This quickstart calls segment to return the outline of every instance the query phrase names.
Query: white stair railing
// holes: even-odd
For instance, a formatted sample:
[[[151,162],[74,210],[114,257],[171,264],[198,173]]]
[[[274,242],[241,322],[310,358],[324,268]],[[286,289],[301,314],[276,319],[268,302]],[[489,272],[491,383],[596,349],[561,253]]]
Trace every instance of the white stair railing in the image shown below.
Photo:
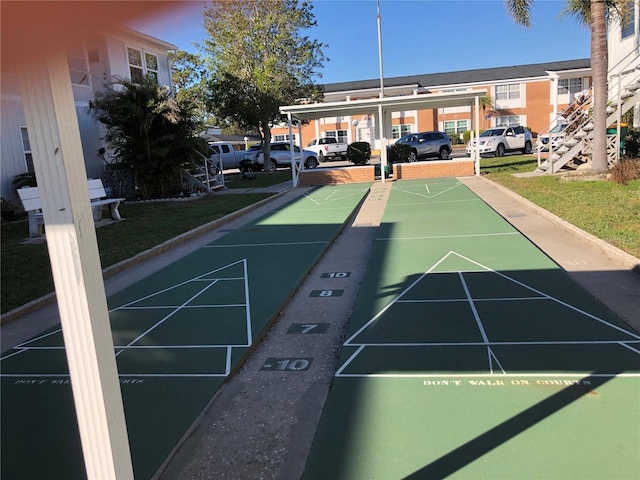
[[[606,129],[617,123],[617,131],[615,135],[607,135],[608,139],[608,162],[610,166],[618,162],[620,153],[620,125],[622,116],[640,102],[640,56],[633,52],[609,70],[619,72],[610,76],[608,100]],[[538,151],[538,169],[550,173],[556,172],[570,162],[574,160],[581,162],[587,161],[592,150],[593,126],[592,120],[591,101],[584,110],[585,119],[575,131],[567,127],[561,146],[554,152],[552,147],[549,152],[548,158],[545,162],[541,162],[540,151]]]

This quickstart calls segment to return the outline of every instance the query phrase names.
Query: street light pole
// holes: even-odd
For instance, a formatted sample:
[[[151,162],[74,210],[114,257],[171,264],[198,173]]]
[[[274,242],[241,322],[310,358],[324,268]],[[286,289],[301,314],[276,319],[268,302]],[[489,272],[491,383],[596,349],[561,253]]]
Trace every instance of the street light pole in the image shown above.
[[[384,91],[383,68],[382,44],[381,27],[380,1],[381,0],[377,0],[377,20],[378,36],[379,58],[380,80],[380,98],[384,98]]]

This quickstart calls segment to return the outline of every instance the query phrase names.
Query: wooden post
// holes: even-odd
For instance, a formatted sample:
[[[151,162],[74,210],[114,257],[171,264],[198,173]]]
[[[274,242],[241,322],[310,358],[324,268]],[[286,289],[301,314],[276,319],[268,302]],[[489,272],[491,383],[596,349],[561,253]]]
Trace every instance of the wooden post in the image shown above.
[[[88,194],[86,172],[67,59],[63,50],[18,67],[21,94],[31,143],[35,170],[43,208],[47,243],[55,286],[87,474],[89,479],[133,479],[133,471],[117,369],[93,217]]]

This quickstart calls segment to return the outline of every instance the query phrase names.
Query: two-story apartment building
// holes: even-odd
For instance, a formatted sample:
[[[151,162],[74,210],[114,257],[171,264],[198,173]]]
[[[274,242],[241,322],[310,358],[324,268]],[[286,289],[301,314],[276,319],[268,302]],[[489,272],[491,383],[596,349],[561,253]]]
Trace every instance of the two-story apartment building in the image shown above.
[[[391,133],[386,127],[388,140],[396,139],[407,133],[441,129],[454,138],[466,131],[510,124],[520,124],[528,127],[534,135],[545,133],[557,123],[559,114],[582,92],[588,91],[592,87],[591,60],[587,58],[543,63],[479,69],[388,78],[384,79],[384,97],[485,90],[486,94],[482,99],[480,116],[476,117],[473,105],[449,106],[443,108],[392,112]],[[636,0],[633,9],[623,25],[614,20],[608,27],[609,85],[609,100],[618,98],[625,85],[636,80],[634,76],[640,61],[640,3]],[[314,137],[332,136],[348,143],[355,141],[368,141],[375,150],[380,148],[380,129],[375,126],[376,115],[353,115],[314,119],[293,133],[295,143],[305,145]],[[324,85],[326,103],[380,98],[380,78],[328,84]],[[288,125],[282,124],[272,129],[274,141],[289,140]],[[636,108],[634,124],[640,125],[640,109]]]
[[[132,30],[121,28],[109,34],[66,50],[81,138],[87,177],[102,178],[105,162],[99,153],[104,146],[101,138],[105,133],[102,126],[88,111],[89,101],[117,76],[134,79],[150,74],[157,77],[159,84],[172,88],[171,74],[168,52],[178,47]],[[0,176],[0,196],[15,203],[19,203],[12,184],[13,179],[20,174],[34,171],[29,135],[20,93],[18,76],[14,70],[3,65],[0,93],[1,128],[0,154],[2,158]]]
[[[479,129],[510,124],[520,124],[529,127],[534,134],[547,131],[559,112],[569,104],[577,93],[590,88],[591,84],[590,58],[546,63],[398,77],[383,80],[385,97],[480,90],[485,92]],[[415,110],[392,113],[392,138],[396,139],[407,133],[434,130],[444,131],[453,137],[473,128],[474,111],[472,106],[447,107],[429,110]],[[314,137],[334,136],[348,143],[355,141],[368,141],[374,148],[379,148],[374,116],[332,117],[315,120],[302,127],[302,145]],[[325,102],[338,102],[380,97],[380,79],[329,84],[325,85]],[[288,129],[283,125],[273,129],[274,142],[288,139]],[[296,131],[294,141],[299,144]]]

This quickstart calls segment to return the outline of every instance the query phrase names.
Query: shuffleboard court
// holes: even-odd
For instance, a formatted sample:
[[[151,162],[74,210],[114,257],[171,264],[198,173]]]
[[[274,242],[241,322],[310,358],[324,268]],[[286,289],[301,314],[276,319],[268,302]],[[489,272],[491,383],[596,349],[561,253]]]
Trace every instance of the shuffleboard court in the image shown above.
[[[255,221],[237,229],[108,299],[115,350],[122,391],[135,475],[137,479],[150,478],[210,400],[218,388],[260,336],[330,243],[338,234],[371,186],[360,184],[317,188]],[[52,329],[6,352],[1,359],[2,383],[2,479],[86,479],[61,329]]]
[[[431,479],[435,478],[502,479],[640,479],[640,336],[568,277],[564,271],[456,179],[395,181],[339,360],[339,365],[305,470],[304,479]]]

